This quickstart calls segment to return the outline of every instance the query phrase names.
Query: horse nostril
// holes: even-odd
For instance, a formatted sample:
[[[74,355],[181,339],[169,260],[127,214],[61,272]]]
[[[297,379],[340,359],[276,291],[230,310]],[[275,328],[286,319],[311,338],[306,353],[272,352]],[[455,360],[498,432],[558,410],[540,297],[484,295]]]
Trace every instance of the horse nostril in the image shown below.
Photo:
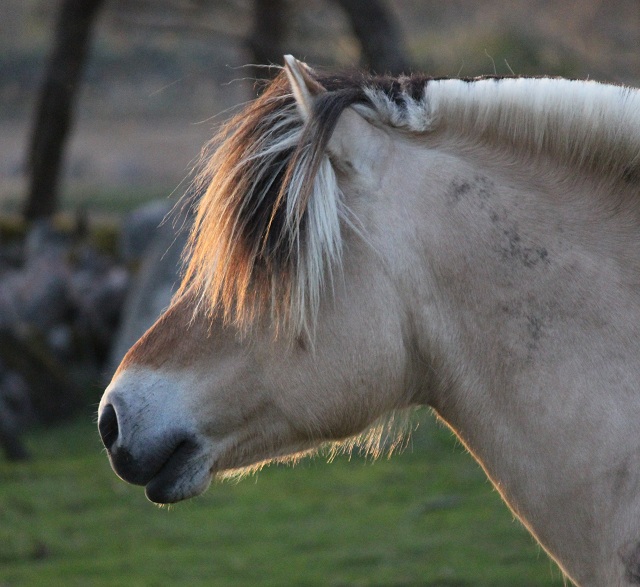
[[[99,432],[104,445],[110,451],[117,439],[119,433],[117,415],[115,409],[111,404],[107,404],[104,408],[100,416],[98,424]]]

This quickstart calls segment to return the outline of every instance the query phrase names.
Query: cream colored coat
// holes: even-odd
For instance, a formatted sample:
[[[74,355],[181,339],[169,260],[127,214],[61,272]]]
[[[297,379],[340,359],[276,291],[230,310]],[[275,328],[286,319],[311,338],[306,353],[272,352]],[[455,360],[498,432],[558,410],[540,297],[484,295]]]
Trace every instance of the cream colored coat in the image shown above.
[[[304,173],[308,160],[299,155],[281,216],[272,215],[282,228],[292,258],[265,262],[261,274],[251,263],[267,254],[245,242],[238,197],[222,180],[232,153],[224,151],[205,178],[210,184],[200,206],[184,287],[170,308],[127,355],[100,404],[100,429],[116,473],[128,481],[146,486],[147,497],[159,503],[175,502],[204,492],[214,475],[295,454],[357,435],[396,411],[418,405],[430,405],[470,449],[509,506],[574,583],[584,586],[640,585],[640,96],[636,90],[567,80],[430,80],[419,97],[405,93],[400,101],[374,86],[341,113],[314,175]],[[277,155],[305,140],[318,101],[331,100],[313,70],[287,57],[288,106],[250,160],[267,171]],[[368,436],[375,451],[381,436]]]

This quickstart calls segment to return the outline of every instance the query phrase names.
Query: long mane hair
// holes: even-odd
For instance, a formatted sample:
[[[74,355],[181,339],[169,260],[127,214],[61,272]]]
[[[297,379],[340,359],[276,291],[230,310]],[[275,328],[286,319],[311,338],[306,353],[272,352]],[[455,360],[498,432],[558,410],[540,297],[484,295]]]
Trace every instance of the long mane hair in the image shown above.
[[[221,311],[225,319],[244,329],[267,313],[272,321],[297,334],[307,329],[314,320],[327,271],[339,263],[341,255],[341,225],[348,216],[326,148],[333,129],[343,109],[365,98],[364,93],[355,86],[335,91],[318,101],[313,118],[305,124],[298,111],[285,74],[281,72],[268,86],[261,96],[222,127],[212,142],[214,151],[197,179],[197,185],[205,192],[200,201],[187,249],[187,263],[180,293],[193,286],[207,311]],[[329,87],[337,85],[328,78],[325,82]]]
[[[327,146],[341,113],[351,105],[371,122],[416,135],[441,129],[470,141],[498,143],[526,157],[546,157],[552,161],[603,173],[614,180],[640,178],[640,97],[637,91],[622,87],[552,78],[512,78],[434,79],[423,76],[377,77],[362,73],[332,74],[308,70],[310,76],[328,91],[318,95],[310,119],[303,121],[285,73],[279,73],[262,95],[223,126],[212,141],[194,191],[202,193],[186,252],[184,277],[178,295],[194,288],[199,308],[210,314],[218,312],[243,331],[265,317],[280,329],[296,336],[313,328],[324,286],[340,263],[344,225],[355,225],[341,193]]]

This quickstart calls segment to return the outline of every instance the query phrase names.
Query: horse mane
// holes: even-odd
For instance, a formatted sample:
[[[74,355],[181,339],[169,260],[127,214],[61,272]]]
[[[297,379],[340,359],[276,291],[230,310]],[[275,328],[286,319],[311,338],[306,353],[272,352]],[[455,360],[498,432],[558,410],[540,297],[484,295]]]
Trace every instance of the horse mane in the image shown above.
[[[449,79],[445,78],[427,80],[420,97],[410,97],[406,91],[400,100],[375,88],[369,88],[366,93],[380,123],[415,133],[433,132],[439,130],[470,141],[487,142],[504,146],[513,152],[536,158],[542,156],[558,165],[591,172],[615,180],[640,180],[640,91],[626,86],[605,84],[598,82],[550,77],[485,76],[478,78]]]
[[[328,78],[323,82],[334,91],[326,92],[317,102],[312,120],[305,124],[299,113],[285,73],[281,72],[268,86],[261,96],[223,126],[211,143],[214,151],[197,178],[194,192],[203,191],[186,250],[186,271],[176,296],[180,297],[187,289],[195,288],[198,300],[208,313],[219,312],[243,331],[268,313],[272,323],[295,335],[308,331],[315,321],[322,288],[333,267],[341,265],[341,225],[349,220],[332,166],[326,153],[326,146],[340,115],[345,108],[366,98],[363,90],[356,85],[340,88]]]
[[[395,77],[369,75],[364,73],[335,74],[310,70],[310,74],[328,91],[318,96],[311,118],[305,123],[299,113],[285,73],[281,72],[259,97],[222,127],[212,141],[193,191],[202,193],[186,252],[185,273],[177,297],[193,287],[201,306],[210,314],[217,312],[243,330],[265,317],[295,336],[309,330],[315,322],[324,282],[332,279],[332,268],[340,266],[342,246],[341,226],[352,223],[326,149],[341,112],[352,106],[375,125],[385,125],[416,135],[442,130],[471,140],[504,144],[517,151],[588,170],[613,178],[637,181],[640,176],[640,92],[626,87],[555,78],[486,77],[469,79],[431,78],[419,75]]]

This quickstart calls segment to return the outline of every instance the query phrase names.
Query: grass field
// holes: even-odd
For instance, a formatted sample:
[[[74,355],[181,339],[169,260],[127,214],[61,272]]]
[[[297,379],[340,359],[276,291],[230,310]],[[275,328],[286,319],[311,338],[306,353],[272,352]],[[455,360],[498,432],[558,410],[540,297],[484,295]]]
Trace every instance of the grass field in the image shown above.
[[[562,586],[560,573],[507,510],[472,459],[441,426],[425,413],[408,449],[402,454],[372,463],[358,457],[340,457],[330,464],[321,459],[307,460],[294,468],[272,467],[237,483],[216,483],[203,497],[169,508],[157,508],[146,500],[141,488],[129,486],[117,479],[110,469],[90,417],[55,429],[34,431],[27,439],[34,458],[26,464],[0,463],[0,586],[231,586],[266,585],[345,586]]]

